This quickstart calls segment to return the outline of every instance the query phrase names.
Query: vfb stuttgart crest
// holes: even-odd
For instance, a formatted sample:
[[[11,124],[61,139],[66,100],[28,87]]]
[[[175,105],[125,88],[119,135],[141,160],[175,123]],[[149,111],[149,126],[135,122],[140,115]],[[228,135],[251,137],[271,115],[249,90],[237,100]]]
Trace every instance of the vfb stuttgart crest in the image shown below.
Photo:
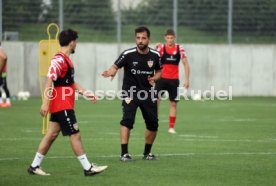
[[[151,68],[152,67],[154,62],[152,61],[154,60],[151,60],[147,61],[148,66]]]

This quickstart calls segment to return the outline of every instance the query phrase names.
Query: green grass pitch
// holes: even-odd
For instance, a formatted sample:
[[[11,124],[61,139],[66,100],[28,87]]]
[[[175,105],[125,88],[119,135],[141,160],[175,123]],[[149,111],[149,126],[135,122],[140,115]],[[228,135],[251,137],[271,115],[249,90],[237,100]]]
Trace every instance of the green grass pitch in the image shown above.
[[[160,125],[158,135],[152,150],[154,154],[159,157],[159,161],[145,161],[141,159],[144,146],[144,136],[145,126],[140,111],[137,113],[135,126],[130,139],[129,150],[136,161],[124,163],[119,161],[120,148],[119,139],[119,122],[121,118],[121,101],[100,101],[95,105],[84,100],[77,100],[75,108],[84,146],[89,159],[100,165],[106,164],[110,167],[102,174],[91,177],[84,177],[82,168],[72,151],[67,137],[59,136],[47,155],[42,164],[43,169],[52,175],[48,177],[31,176],[27,174],[26,170],[33,158],[41,138],[41,119],[39,113],[41,99],[33,98],[28,101],[14,101],[12,108],[0,108],[0,185],[6,186],[11,185],[53,185],[64,185],[123,186],[142,186],[146,185],[163,186],[211,186],[222,185],[240,186],[251,185],[262,186],[275,185],[276,179],[276,97],[234,97],[232,101],[180,101],[178,105],[178,113],[176,127],[177,134],[173,135],[167,133],[168,117],[168,101],[162,101],[160,111]]]

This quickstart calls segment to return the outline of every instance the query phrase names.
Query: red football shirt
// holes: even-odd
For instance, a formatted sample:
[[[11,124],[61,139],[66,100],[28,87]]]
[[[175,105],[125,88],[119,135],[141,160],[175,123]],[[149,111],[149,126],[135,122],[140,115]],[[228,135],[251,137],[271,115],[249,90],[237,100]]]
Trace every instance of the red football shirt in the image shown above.
[[[178,79],[179,77],[179,68],[177,63],[177,65],[169,64],[163,64],[162,67],[162,78],[169,79]],[[173,44],[175,45],[172,47],[167,46],[169,45],[165,45],[165,49],[167,54],[171,55],[175,55],[177,52],[177,44]],[[156,47],[156,48],[159,53],[160,53],[160,57],[162,57],[164,53],[164,44],[161,44]],[[184,48],[181,46],[179,46],[180,57],[181,59],[182,60],[186,58],[186,56]]]
[[[3,67],[2,72],[2,73],[6,73],[7,71],[7,64]]]
[[[52,113],[53,113],[68,109],[69,110],[74,109],[75,93],[75,84],[73,84],[69,86],[62,86],[54,87],[51,97],[49,110],[51,114]],[[69,64],[71,68],[74,68],[73,64],[69,57],[65,54],[60,52],[57,55],[52,58],[47,77],[52,79],[54,81],[65,76],[68,70],[68,64]],[[66,60],[68,63],[67,65]]]

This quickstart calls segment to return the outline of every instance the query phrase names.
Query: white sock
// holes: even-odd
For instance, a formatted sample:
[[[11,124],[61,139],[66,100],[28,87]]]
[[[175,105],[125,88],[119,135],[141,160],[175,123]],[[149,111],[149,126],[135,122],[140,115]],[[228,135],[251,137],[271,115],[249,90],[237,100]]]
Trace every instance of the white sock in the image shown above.
[[[10,104],[10,98],[7,98],[6,101],[6,103]]]
[[[82,155],[77,157],[79,160],[84,169],[84,170],[88,170],[91,166],[91,164],[88,160],[86,154],[84,154]]]
[[[44,155],[43,155],[38,152],[37,152],[31,165],[33,167],[41,166],[40,165],[44,157]]]

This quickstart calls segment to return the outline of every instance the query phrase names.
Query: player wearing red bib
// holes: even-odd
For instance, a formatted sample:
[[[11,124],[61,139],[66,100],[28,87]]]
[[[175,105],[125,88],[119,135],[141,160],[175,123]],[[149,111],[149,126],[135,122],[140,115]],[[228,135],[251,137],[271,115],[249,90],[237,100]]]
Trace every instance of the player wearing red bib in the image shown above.
[[[66,109],[71,110],[74,108],[75,90],[75,84],[73,79],[74,73],[74,67],[72,62],[69,57],[65,54],[61,52],[59,52],[59,53],[55,55],[51,61],[51,65],[48,72],[48,77],[53,80],[54,85],[50,103],[49,108],[50,113],[55,113]]]
[[[79,160],[84,170],[84,176],[92,176],[105,170],[108,166],[96,166],[90,163],[86,155],[82,144],[79,130],[74,110],[75,91],[90,99],[94,104],[96,101],[96,97],[81,87],[78,83],[74,82],[74,67],[72,62],[69,57],[70,54],[75,52],[78,35],[78,33],[70,29],[62,31],[59,35],[59,41],[61,48],[59,53],[55,55],[51,62],[45,84],[45,88],[43,102],[39,113],[45,118],[50,111],[51,115],[48,131],[40,143],[37,152],[31,165],[27,171],[31,174],[43,176],[50,175],[43,171],[40,167],[42,160],[61,131],[64,136],[69,136],[72,149]]]
[[[9,107],[11,106],[10,97],[10,93],[7,84],[7,56],[5,52],[1,46],[1,41],[0,44],[0,107]],[[6,99],[5,102],[3,102],[2,97],[2,88],[6,95]]]
[[[7,56],[3,49],[1,48],[3,47],[0,47],[0,76],[1,76],[3,68],[5,67],[7,60]],[[1,46],[1,42],[0,41],[0,46]]]
[[[169,127],[168,132],[173,134],[176,133],[174,127],[176,119],[177,105],[177,92],[179,84],[179,62],[181,61],[184,66],[185,75],[184,84],[184,88],[188,89],[189,85],[189,74],[190,70],[188,61],[186,56],[183,47],[175,43],[175,33],[172,29],[168,29],[166,32],[164,37],[166,42],[164,45],[160,43],[156,45],[156,50],[160,53],[162,66],[162,78],[156,82],[155,88],[160,96],[160,91],[168,91],[169,95],[170,103],[170,108]],[[160,98],[158,104],[158,106],[160,102]]]

